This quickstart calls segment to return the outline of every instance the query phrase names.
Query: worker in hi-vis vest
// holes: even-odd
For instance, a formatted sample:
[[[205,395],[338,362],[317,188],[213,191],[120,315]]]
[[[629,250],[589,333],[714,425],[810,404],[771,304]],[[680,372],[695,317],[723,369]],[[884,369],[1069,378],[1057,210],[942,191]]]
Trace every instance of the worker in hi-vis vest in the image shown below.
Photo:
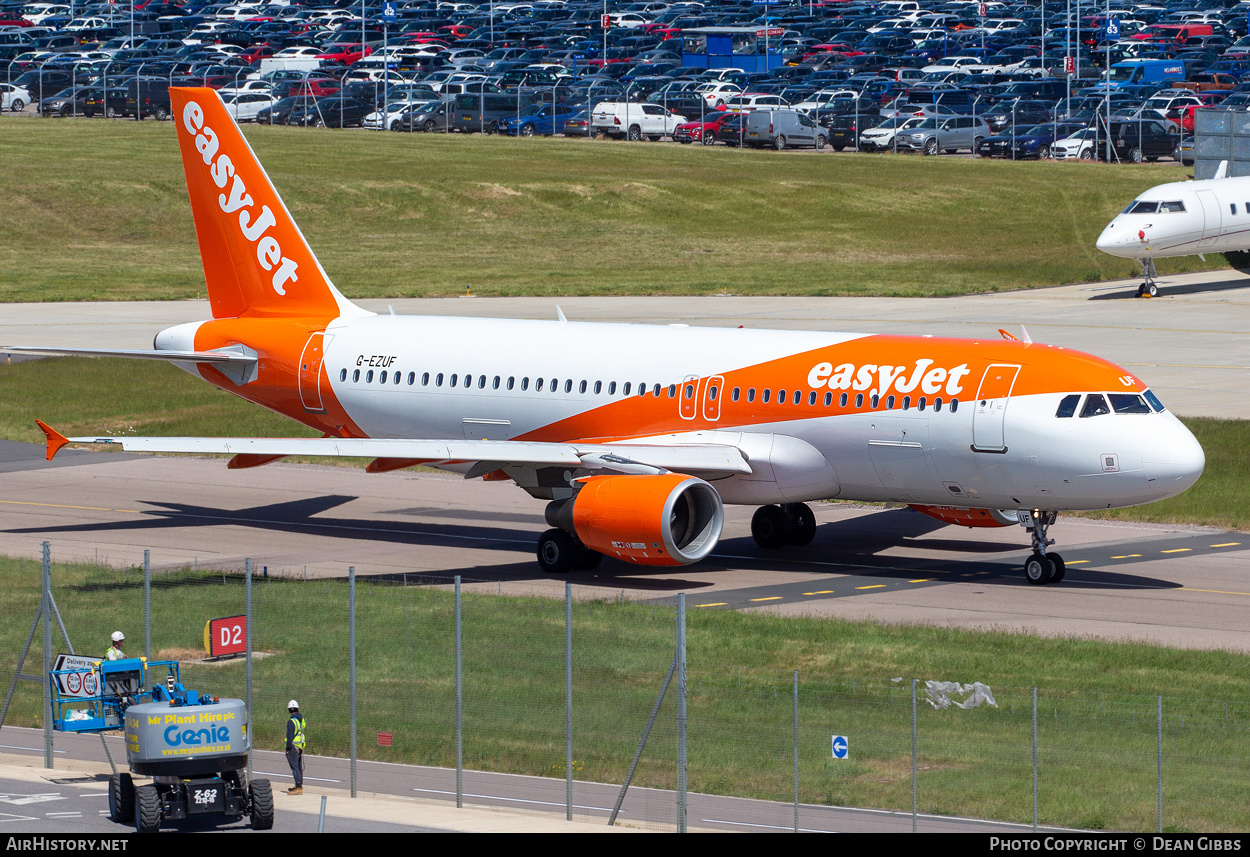
[[[300,714],[298,702],[293,699],[288,702],[288,718],[286,733],[286,754],[295,784],[287,792],[293,795],[302,794],[303,772],[303,753],[306,745],[305,730],[305,718]]]
[[[106,658],[111,661],[125,659],[125,655],[122,649],[125,641],[125,637],[123,633],[119,631],[114,631],[111,636],[111,645],[106,654]]]

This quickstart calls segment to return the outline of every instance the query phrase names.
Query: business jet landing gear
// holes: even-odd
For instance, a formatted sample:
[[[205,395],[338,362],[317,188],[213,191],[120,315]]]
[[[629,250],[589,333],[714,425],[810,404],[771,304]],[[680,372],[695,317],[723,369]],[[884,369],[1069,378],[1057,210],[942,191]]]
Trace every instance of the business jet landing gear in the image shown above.
[[[1158,292],[1155,280],[1157,273],[1152,259],[1148,258],[1140,259],[1144,280],[1137,290],[1137,297],[1156,297]]]
[[[544,532],[539,538],[537,544],[537,557],[541,568],[548,574],[565,574],[571,571],[590,571],[597,567],[603,559],[602,554],[587,547],[574,535],[558,528],[553,528]]]
[[[1033,510],[1029,512],[1018,512],[1020,523],[1030,535],[1033,552],[1025,564],[1025,575],[1028,582],[1033,585],[1041,585],[1060,582],[1064,577],[1066,569],[1063,559],[1058,553],[1047,553],[1047,547],[1054,544],[1054,540],[1047,538],[1047,528],[1055,522],[1057,516],[1055,512]]]
[[[812,541],[816,532],[816,519],[810,507],[802,503],[779,505],[769,505],[758,508],[752,519],[752,536],[759,546],[766,549],[777,549],[787,545],[805,546]]]

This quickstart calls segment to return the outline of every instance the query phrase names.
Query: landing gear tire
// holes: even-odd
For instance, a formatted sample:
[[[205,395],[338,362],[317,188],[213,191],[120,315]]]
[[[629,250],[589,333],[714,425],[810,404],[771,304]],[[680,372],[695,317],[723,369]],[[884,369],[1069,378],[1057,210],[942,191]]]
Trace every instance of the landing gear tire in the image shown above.
[[[137,832],[142,833],[154,833],[159,831],[161,816],[161,806],[159,794],[154,785],[146,785],[135,790],[136,802],[134,818]]]
[[[1054,573],[1051,579],[1050,583],[1057,583],[1063,580],[1066,571],[1066,567],[1064,561],[1060,555],[1056,553],[1049,553],[1046,558],[1054,565]]]
[[[577,552],[573,564],[573,570],[578,571],[589,571],[593,570],[599,566],[603,558],[603,554],[582,545]]]
[[[565,574],[574,569],[580,546],[576,542],[572,535],[561,529],[555,528],[546,531],[539,537],[537,545],[537,556],[540,567],[548,574]]]
[[[1047,556],[1034,552],[1026,562],[1025,567],[1025,578],[1032,585],[1043,585],[1052,581],[1055,574],[1055,565]]]
[[[751,528],[753,538],[760,547],[766,549],[777,549],[785,546],[790,539],[790,533],[794,527],[791,518],[781,506],[775,505],[768,505],[758,508],[753,517]]]
[[[798,546],[804,546],[810,544],[816,533],[816,521],[813,511],[805,504],[800,503],[796,504],[788,504],[782,507],[790,519],[791,529],[787,540],[787,544]]]
[[[130,773],[121,773],[111,776],[109,783],[108,797],[109,819],[117,823],[130,823],[134,822],[135,806],[135,789]]]

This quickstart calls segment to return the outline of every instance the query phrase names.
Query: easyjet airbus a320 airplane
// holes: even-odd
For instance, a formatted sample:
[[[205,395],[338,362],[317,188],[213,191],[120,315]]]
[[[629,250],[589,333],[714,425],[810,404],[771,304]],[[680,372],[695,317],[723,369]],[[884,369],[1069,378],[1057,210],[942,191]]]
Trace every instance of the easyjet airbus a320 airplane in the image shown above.
[[[49,458],[66,442],[121,444],[127,451],[230,453],[230,468],[258,466],[290,454],[373,457],[370,473],[426,464],[484,479],[509,479],[547,505],[548,530],[538,538],[538,562],[548,573],[593,568],[604,555],[640,565],[681,565],[708,557],[721,535],[724,503],[756,506],[752,536],[765,549],[808,543],[815,534],[815,517],[804,501],[829,498],[901,502],[942,521],[971,526],[1024,525],[1032,537],[1025,577],[1036,585],[1062,579],[1065,565],[1046,534],[1058,511],[1132,506],[1178,494],[1199,479],[1204,453],[1192,435],[1132,373],[1092,355],[1010,337],[975,340],[855,334],[583,323],[378,315],[352,305],[331,283],[238,128],[212,89],[170,89],[213,318],[160,331],[153,351],[26,349],[48,353],[164,359],[236,395],[323,431],[324,438],[64,437],[47,426]]]

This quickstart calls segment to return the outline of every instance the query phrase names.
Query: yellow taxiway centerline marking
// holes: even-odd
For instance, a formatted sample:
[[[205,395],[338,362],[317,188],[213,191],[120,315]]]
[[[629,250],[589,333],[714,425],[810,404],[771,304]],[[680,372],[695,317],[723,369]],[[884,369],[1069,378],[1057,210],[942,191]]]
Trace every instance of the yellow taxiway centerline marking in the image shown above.
[[[1193,549],[1187,548],[1182,548],[1180,549],[1174,549],[1164,550],[1160,552],[1166,554],[1191,551]]]
[[[1237,546],[1242,543],[1236,542],[1231,542],[1227,543],[1215,544],[1209,546],[1212,548],[1218,548],[1230,546]]]
[[[727,602],[718,602],[714,603],[705,603],[696,605],[696,607],[726,606]]]
[[[912,583],[929,582],[933,579],[917,579],[913,580],[910,580],[907,582]]]
[[[863,590],[877,588],[883,588],[887,585],[883,584],[878,584],[876,585],[872,585],[856,587],[857,590]]]
[[[0,500],[0,503],[15,505],[21,505],[51,508],[64,508],[95,511],[105,511],[124,512],[138,514],[142,514],[138,510],[116,509],[96,507],[91,507],[63,504],[54,504],[20,501]]]
[[[806,596],[811,596],[823,594],[834,594],[834,590],[821,590],[823,591],[808,592],[802,593]]]
[[[750,599],[750,601],[755,602],[767,601],[776,600],[781,600],[783,596],[772,596],[770,597],[765,597]]]
[[[1130,555],[1112,556],[1111,559],[1120,559],[1140,557],[1143,555],[1137,554]]]
[[[1091,561],[1087,560],[1077,560],[1073,561],[1066,561],[1064,566],[1068,566],[1082,564],[1087,564]]]

